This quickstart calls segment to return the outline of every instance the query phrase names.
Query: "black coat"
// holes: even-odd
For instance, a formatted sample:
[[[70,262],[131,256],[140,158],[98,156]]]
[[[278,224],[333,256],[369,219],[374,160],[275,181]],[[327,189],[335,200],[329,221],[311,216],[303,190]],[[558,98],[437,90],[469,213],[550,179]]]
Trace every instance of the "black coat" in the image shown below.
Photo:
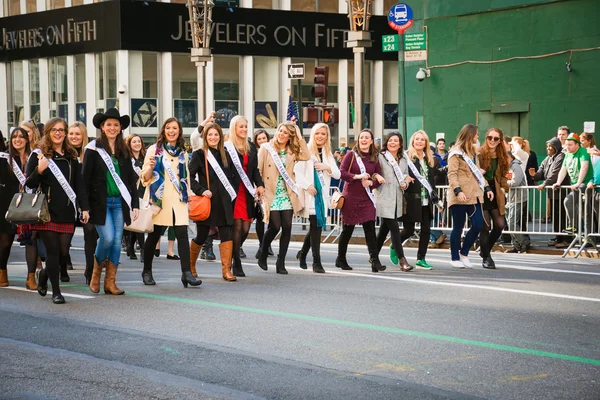
[[[421,222],[422,217],[421,190],[422,186],[409,167],[408,171],[410,176],[414,179],[414,182],[409,185],[404,194],[406,201],[406,212],[403,218],[403,222]],[[440,167],[439,160],[434,157],[434,167],[428,167],[428,174],[427,179],[434,191],[436,191],[435,178]],[[424,175],[418,158],[414,160],[412,160],[415,166],[421,175]],[[433,219],[433,209],[434,205],[430,198],[429,200],[429,219]]]
[[[257,187],[261,186],[265,187],[258,168],[258,152],[255,145],[250,142],[250,151],[248,154],[247,174],[250,181],[252,183]],[[245,186],[243,185],[244,189],[246,192],[246,206],[248,214],[248,218],[253,219],[256,217],[254,198],[250,194]],[[243,167],[243,155],[238,152],[237,153],[240,163]],[[237,176],[237,170],[233,164],[229,167],[235,171]],[[238,190],[238,186],[234,186],[235,189]],[[241,183],[241,178],[239,178],[239,179]]]
[[[37,171],[38,161],[37,154],[32,153],[26,167],[26,175],[27,177],[26,186],[35,190],[41,183],[41,191],[47,195],[49,210],[52,222],[61,223],[74,223],[76,219],[73,206],[69,198],[60,185],[58,181],[54,176],[49,167],[44,170],[40,175]],[[81,173],[81,165],[77,158],[70,158],[62,156],[55,152],[53,158],[54,161],[73,189],[77,197],[77,207],[83,211],[89,211],[89,204],[85,188],[83,184]]]
[[[146,188],[142,185],[141,180],[140,180],[138,185],[137,186],[137,193],[139,198],[143,198],[145,193]],[[135,166],[141,169],[142,169],[144,161],[144,157],[140,157],[139,159],[134,159],[136,158],[132,157],[132,160],[134,160]],[[137,175],[134,169],[134,174],[136,178],[136,182],[139,177]]]
[[[19,182],[16,176],[9,167],[9,160],[0,157],[0,189],[1,193],[0,198],[0,234],[13,234],[13,225],[9,223],[5,220],[5,216],[14,195],[19,192],[20,186]],[[21,169],[21,163],[18,157],[14,159]]]
[[[191,188],[196,195],[201,196],[207,190],[212,191],[211,204],[211,213],[207,220],[198,222],[198,224],[209,226],[233,226],[233,212],[234,204],[224,186],[208,161],[210,188],[209,190],[206,178],[205,159],[204,150],[200,149],[192,153],[192,157],[189,165]],[[223,166],[220,153],[216,150],[211,148],[210,150],[235,190],[239,185],[240,179],[236,172],[228,153],[226,152],[228,167]]]
[[[84,154],[83,169],[83,176],[86,192],[89,196],[90,212],[90,218],[89,222],[96,225],[104,225],[106,220],[107,202],[107,180],[106,178],[108,169],[98,152],[89,148]],[[117,158],[119,166],[120,172],[119,176],[126,186],[132,198],[131,202],[132,208],[139,208],[139,199],[136,185],[137,179],[132,166],[131,159],[121,156]],[[131,223],[130,210],[125,200],[121,197],[122,212],[125,224],[128,225]],[[98,148],[102,145],[97,142]]]

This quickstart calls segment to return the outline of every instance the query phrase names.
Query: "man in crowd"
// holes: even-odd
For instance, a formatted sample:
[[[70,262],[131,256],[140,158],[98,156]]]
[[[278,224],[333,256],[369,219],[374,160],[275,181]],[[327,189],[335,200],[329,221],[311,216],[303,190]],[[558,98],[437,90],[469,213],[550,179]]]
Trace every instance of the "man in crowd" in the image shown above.
[[[565,146],[567,137],[568,137],[571,132],[568,126],[560,126],[558,129],[556,138],[557,137],[561,142],[562,147],[563,145],[563,151],[565,151]]]

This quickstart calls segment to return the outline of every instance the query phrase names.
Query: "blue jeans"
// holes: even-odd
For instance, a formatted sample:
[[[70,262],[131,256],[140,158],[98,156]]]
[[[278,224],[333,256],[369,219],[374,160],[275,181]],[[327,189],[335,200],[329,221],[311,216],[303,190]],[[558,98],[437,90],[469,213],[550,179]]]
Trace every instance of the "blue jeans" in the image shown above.
[[[451,256],[453,261],[457,261],[460,260],[459,253],[459,247],[460,249],[460,253],[464,256],[468,256],[469,251],[476,240],[483,227],[483,216],[481,206],[482,205],[478,203],[474,205],[465,205],[457,204],[450,207],[453,221],[453,225],[450,237]],[[460,242],[467,215],[468,215],[471,223],[471,227],[464,238],[462,248],[460,246]]]
[[[107,209],[105,225],[95,225],[99,238],[95,253],[96,258],[100,263],[107,258],[116,266],[118,266],[121,252],[121,243],[124,225],[124,221],[120,196],[107,197]]]

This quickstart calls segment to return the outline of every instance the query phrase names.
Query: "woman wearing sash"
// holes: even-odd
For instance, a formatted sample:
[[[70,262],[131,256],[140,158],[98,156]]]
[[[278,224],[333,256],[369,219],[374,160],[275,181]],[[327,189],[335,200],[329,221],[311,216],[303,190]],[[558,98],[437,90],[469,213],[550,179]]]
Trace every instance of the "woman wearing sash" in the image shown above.
[[[403,219],[403,229],[401,233],[401,240],[403,241],[411,237],[415,231],[415,224],[420,223],[419,241],[416,266],[429,270],[433,267],[425,261],[430,235],[430,223],[433,217],[433,208],[438,206],[439,201],[434,182],[439,164],[433,154],[428,137],[425,131],[419,130],[411,136],[407,154],[407,163],[410,176],[414,181],[405,192],[407,209]]]
[[[10,286],[7,275],[7,265],[10,254],[15,233],[15,226],[6,221],[5,216],[14,195],[19,192],[20,186],[25,184],[25,177],[23,173],[23,169],[30,152],[29,140],[27,132],[21,128],[16,128],[11,132],[8,144],[8,152],[6,150],[3,136],[0,131],[0,185],[2,192],[0,199],[0,287]],[[32,269],[28,269],[27,279],[25,285],[28,290],[36,290],[35,269],[35,262]]]
[[[195,279],[190,269],[190,261],[188,231],[189,222],[188,199],[190,192],[190,183],[188,165],[188,155],[185,149],[185,142],[181,125],[178,119],[173,117],[167,119],[163,124],[155,145],[150,146],[147,150],[141,174],[143,186],[149,191],[149,198],[153,208],[156,213],[153,218],[154,228],[153,232],[149,233],[144,244],[144,268],[142,273],[143,283],[147,285],[156,285],[152,273],[153,254],[157,243],[168,227],[174,227],[175,233],[178,243],[178,249],[182,274],[181,281],[184,287],[201,285],[201,281]]]
[[[310,222],[310,229],[305,236],[302,247],[296,256],[300,263],[300,268],[307,269],[306,259],[309,249],[312,249],[313,261],[312,268],[314,273],[326,273],[321,263],[320,248],[322,230],[326,227],[330,200],[330,183],[332,178],[340,179],[340,172],[331,150],[329,125],[322,123],[317,123],[312,127],[308,147],[311,158],[307,161],[296,163],[295,170],[298,184],[304,191],[304,208],[301,214],[304,218],[308,218]]]
[[[377,217],[383,218],[377,237],[377,252],[379,253],[385,242],[388,232],[391,234],[390,259],[394,265],[400,265],[401,270],[407,272],[414,268],[405,258],[399,224],[404,212],[404,197],[403,192],[414,179],[409,176],[407,162],[404,156],[402,136],[397,132],[393,132],[388,135],[383,143],[381,152],[379,156],[379,162],[385,182],[375,190],[376,206]]]
[[[104,113],[97,113],[93,119],[94,126],[100,130],[100,137],[86,146],[83,167],[83,175],[85,187],[89,197],[90,211],[90,223],[95,225],[99,238],[95,252],[93,271],[89,287],[93,293],[99,293],[102,270],[105,268],[104,290],[105,294],[121,295],[125,293],[116,286],[116,276],[120,258],[121,246],[124,224],[129,224],[138,217],[139,209],[139,201],[135,184],[137,180],[134,174],[128,149],[123,138],[123,130],[129,126],[130,118],[126,115],[121,116],[117,109],[111,108]]]
[[[259,244],[257,252],[254,258],[258,259],[260,252],[260,247],[262,243],[265,231],[265,227],[262,215],[261,203],[257,201],[256,208],[256,213],[255,228]],[[257,152],[264,143],[268,143],[270,139],[269,135],[264,129],[260,129],[255,131],[253,139],[253,142],[257,150]],[[268,254],[270,256],[274,255],[274,254],[272,249],[269,245]]]
[[[483,259],[482,266],[487,269],[495,269],[495,264],[491,256],[491,249],[500,236],[505,226],[505,194],[510,190],[506,176],[509,171],[510,162],[505,148],[503,144],[503,134],[501,130],[497,128],[491,128],[486,134],[486,139],[480,150],[478,157],[480,168],[485,171],[483,174],[488,186],[494,194],[493,200],[484,197],[483,210],[484,225],[480,234],[480,254]]]
[[[248,123],[244,116],[235,116],[230,123],[229,139],[225,144],[225,149],[233,162],[229,168],[236,171],[236,175],[240,177],[233,213],[233,253],[232,272],[235,277],[245,277],[240,256],[240,250],[247,237],[252,221],[256,217],[255,198],[263,198],[264,186],[258,167],[258,152],[256,146],[248,141]],[[192,247],[196,244],[192,240]]]
[[[30,145],[32,150],[38,147],[38,144],[42,136],[38,127],[38,126],[32,118],[30,120],[22,122],[20,126],[23,129],[27,132]]]
[[[282,274],[288,273],[285,267],[285,258],[291,236],[292,220],[294,213],[298,213],[303,207],[303,200],[300,196],[300,190],[295,180],[294,167],[297,162],[309,160],[310,156],[306,143],[301,134],[300,130],[294,122],[287,121],[279,125],[274,138],[268,143],[263,144],[259,151],[259,169],[265,185],[265,193],[263,201],[264,209],[264,222],[268,224],[260,249],[258,264],[260,268],[266,271],[268,267],[267,262],[269,246],[281,229],[282,233],[279,242],[279,252],[276,264],[276,272]]]
[[[489,200],[493,200],[493,192],[486,185],[482,172],[479,168],[476,153],[476,145],[478,138],[478,130],[476,125],[468,124],[463,126],[459,133],[454,147],[448,157],[448,180],[449,184],[448,195],[448,204],[452,217],[452,229],[450,237],[451,259],[451,265],[456,268],[473,268],[468,256],[470,249],[475,242],[483,226],[483,216],[481,206],[483,202],[484,193]],[[471,227],[465,236],[461,248],[461,238],[467,215],[469,218]]]
[[[346,270],[352,270],[347,261],[346,256],[348,245],[353,233],[355,225],[362,224],[369,253],[372,272],[384,271],[386,267],[381,265],[378,255],[376,239],[375,222],[376,217],[375,200],[372,190],[386,182],[381,173],[381,167],[379,163],[378,153],[374,143],[374,137],[371,131],[364,128],[360,133],[359,138],[352,151],[348,152],[345,156],[340,167],[341,177],[345,182],[343,193],[345,199],[342,211],[342,219],[343,227],[338,247],[338,255],[336,261],[336,267]]]
[[[141,179],[140,177],[146,153],[143,142],[140,136],[136,134],[130,134],[126,139],[126,143],[131,155],[131,161],[136,179],[137,192],[135,195],[139,198],[143,198],[145,189],[141,183]],[[144,252],[145,234],[143,233],[127,232],[128,237],[127,248],[127,254],[131,260],[137,260],[137,257],[135,253],[135,247],[136,239],[140,247],[140,261],[144,263]]]
[[[86,224],[89,218],[89,212],[88,200],[82,180],[81,165],[78,160],[76,150],[65,140],[67,131],[67,122],[60,118],[52,118],[45,124],[43,136],[39,143],[39,148],[34,151],[29,159],[26,169],[26,187],[37,191],[38,186],[46,196],[51,220],[46,223],[33,225],[32,229],[38,231],[46,249],[46,267],[40,271],[37,292],[44,297],[47,293],[47,283],[49,278],[52,286],[52,301],[56,304],[64,304],[65,300],[61,293],[59,283],[59,257],[66,257],[69,252],[70,239],[74,231],[74,223],[78,216],[78,209],[82,210],[80,221]]]
[[[196,221],[197,235],[192,240],[191,247],[196,250],[191,251],[191,265],[195,265],[202,244],[206,239],[212,226],[218,227],[220,242],[220,254],[222,266],[222,278],[227,281],[237,281],[236,277],[232,274],[231,269],[233,245],[232,238],[232,230],[234,222],[234,205],[237,198],[237,193],[235,188],[239,188],[240,183],[229,155],[224,146],[224,139],[221,127],[212,121],[203,126],[201,132],[203,139],[202,148],[193,152],[190,164],[191,188],[196,195],[209,198],[211,203],[210,216],[205,221]],[[209,178],[207,183],[207,173]]]

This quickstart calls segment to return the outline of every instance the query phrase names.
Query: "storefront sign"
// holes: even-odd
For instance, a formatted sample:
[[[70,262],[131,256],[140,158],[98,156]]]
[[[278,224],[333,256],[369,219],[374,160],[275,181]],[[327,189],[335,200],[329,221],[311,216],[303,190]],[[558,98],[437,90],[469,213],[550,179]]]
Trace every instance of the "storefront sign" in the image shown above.
[[[114,28],[114,23],[107,20],[119,16],[119,7],[118,2],[104,2],[87,6],[67,8],[45,12],[33,13],[0,19],[0,61],[56,56],[92,52],[99,52],[119,48],[119,30]]]

